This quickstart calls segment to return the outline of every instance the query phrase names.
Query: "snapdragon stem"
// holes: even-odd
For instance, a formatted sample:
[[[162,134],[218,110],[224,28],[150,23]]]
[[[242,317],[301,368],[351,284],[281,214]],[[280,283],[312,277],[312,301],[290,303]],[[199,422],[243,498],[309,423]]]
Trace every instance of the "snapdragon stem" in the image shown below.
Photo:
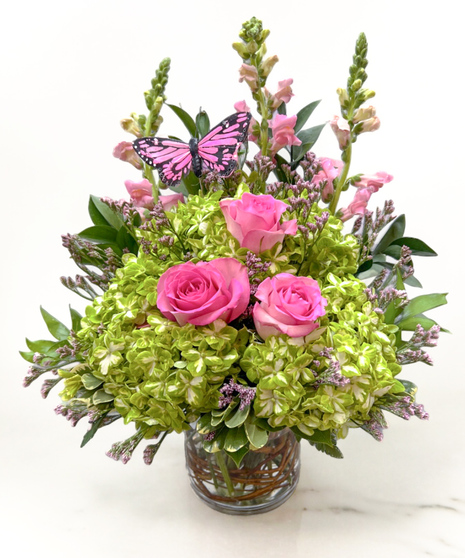
[[[338,179],[336,190],[331,201],[329,206],[329,210],[333,216],[335,215],[339,199],[342,191],[347,179],[350,167],[351,162],[352,148],[352,142],[350,136],[349,142],[345,150],[346,160],[344,166],[343,171]]]

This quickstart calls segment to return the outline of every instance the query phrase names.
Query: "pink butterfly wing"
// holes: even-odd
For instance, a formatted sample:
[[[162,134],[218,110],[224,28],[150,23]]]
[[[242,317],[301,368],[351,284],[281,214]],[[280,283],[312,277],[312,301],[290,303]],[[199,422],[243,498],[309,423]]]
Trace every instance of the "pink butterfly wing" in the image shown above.
[[[227,176],[233,172],[237,165],[237,152],[240,145],[246,140],[251,116],[249,112],[239,112],[228,117],[216,126],[201,139],[198,144],[198,153],[202,161],[204,169],[208,171],[215,171],[222,176]]]
[[[179,183],[184,175],[188,174],[191,170],[192,156],[188,144],[178,140],[163,138],[157,138],[145,137],[136,139],[133,143],[134,149],[141,159],[151,166],[156,168],[160,175],[162,182],[169,186],[173,186]]]

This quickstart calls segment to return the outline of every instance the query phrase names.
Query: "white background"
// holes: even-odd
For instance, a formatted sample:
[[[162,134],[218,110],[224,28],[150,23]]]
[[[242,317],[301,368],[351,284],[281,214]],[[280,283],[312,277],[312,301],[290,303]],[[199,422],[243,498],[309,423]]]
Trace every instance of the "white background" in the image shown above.
[[[459,528],[465,499],[463,434],[464,362],[463,295],[463,68],[464,48],[460,1],[397,1],[213,1],[101,0],[69,2],[27,0],[2,7],[0,117],[2,211],[1,336],[4,362],[0,402],[1,469],[0,543],[11,557],[166,555],[171,556],[284,556],[369,556],[462,556],[465,548]],[[256,14],[272,32],[267,42],[270,55],[278,54],[280,61],[269,78],[270,91],[282,79],[294,77],[294,95],[287,112],[293,113],[312,100],[324,99],[311,119],[314,126],[338,113],[337,87],[344,86],[358,32],[365,31],[369,44],[368,87],[377,91],[374,103],[382,123],[379,131],[361,136],[355,147],[352,172],[369,173],[385,170],[396,178],[372,199],[372,208],[393,197],[398,214],[407,213],[407,235],[422,238],[440,254],[439,258],[417,259],[416,270],[426,292],[449,292],[449,305],[431,314],[454,334],[441,336],[439,347],[431,352],[436,366],[408,366],[403,376],[419,384],[418,398],[432,415],[429,422],[392,420],[384,441],[379,445],[362,432],[354,432],[340,444],[346,459],[339,463],[304,446],[302,479],[297,494],[281,509],[259,518],[228,518],[207,509],[191,495],[184,469],[181,437],[170,436],[151,467],[144,466],[139,451],[126,467],[104,456],[112,443],[133,432],[116,425],[101,433],[83,450],[78,447],[87,425],[72,428],[52,411],[59,401],[54,393],[44,402],[40,397],[38,383],[25,390],[20,385],[28,367],[16,351],[25,349],[24,338],[39,339],[48,336],[38,306],[67,321],[68,303],[83,311],[83,301],[60,285],[59,276],[77,273],[60,241],[61,233],[77,233],[91,224],[86,209],[89,194],[125,198],[124,180],[139,178],[138,171],[112,157],[113,147],[120,141],[133,139],[120,128],[119,119],[145,110],[143,95],[160,60],[168,55],[172,61],[167,97],[193,114],[201,107],[208,111],[212,125],[234,111],[233,103],[244,98],[253,107],[247,86],[238,82],[239,57],[231,47],[243,22]],[[339,158],[337,143],[328,127],[315,147],[317,155]],[[163,134],[186,135],[173,113],[164,110]]]

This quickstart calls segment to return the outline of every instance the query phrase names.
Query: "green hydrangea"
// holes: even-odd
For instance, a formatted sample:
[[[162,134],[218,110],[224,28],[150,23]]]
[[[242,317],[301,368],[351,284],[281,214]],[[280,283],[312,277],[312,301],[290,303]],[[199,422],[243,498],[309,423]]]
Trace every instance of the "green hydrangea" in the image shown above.
[[[342,437],[347,423],[359,424],[369,420],[372,409],[388,393],[404,393],[404,386],[394,378],[401,368],[396,362],[395,349],[395,326],[385,324],[382,317],[374,311],[364,292],[365,284],[351,276],[340,278],[328,273],[321,292],[328,301],[326,316],[320,320],[320,328],[310,334],[302,344],[286,336],[270,337],[264,342],[255,339],[249,345],[240,364],[250,381],[257,385],[257,392],[254,404],[255,415],[265,418],[272,427],[286,426],[299,428],[303,433],[310,435],[316,430],[336,430]],[[332,368],[337,372],[340,366],[339,374],[334,377],[329,373]]]

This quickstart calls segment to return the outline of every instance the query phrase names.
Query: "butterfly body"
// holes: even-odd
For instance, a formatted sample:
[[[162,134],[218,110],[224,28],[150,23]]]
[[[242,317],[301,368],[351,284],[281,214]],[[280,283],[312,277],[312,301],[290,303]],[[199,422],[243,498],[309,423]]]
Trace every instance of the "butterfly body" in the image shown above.
[[[192,171],[194,172],[195,176],[200,177],[202,173],[202,161],[199,155],[198,150],[198,140],[195,138],[191,138],[189,141],[189,145],[190,153],[192,157]]]
[[[199,140],[192,138],[186,143],[175,139],[151,137],[139,138],[133,142],[134,149],[142,160],[157,170],[163,183],[169,186],[175,186],[192,170],[198,178],[205,172],[215,171],[221,176],[229,176],[237,166],[237,152],[240,144],[246,141],[251,114],[246,112],[240,112],[229,116],[211,130]]]

